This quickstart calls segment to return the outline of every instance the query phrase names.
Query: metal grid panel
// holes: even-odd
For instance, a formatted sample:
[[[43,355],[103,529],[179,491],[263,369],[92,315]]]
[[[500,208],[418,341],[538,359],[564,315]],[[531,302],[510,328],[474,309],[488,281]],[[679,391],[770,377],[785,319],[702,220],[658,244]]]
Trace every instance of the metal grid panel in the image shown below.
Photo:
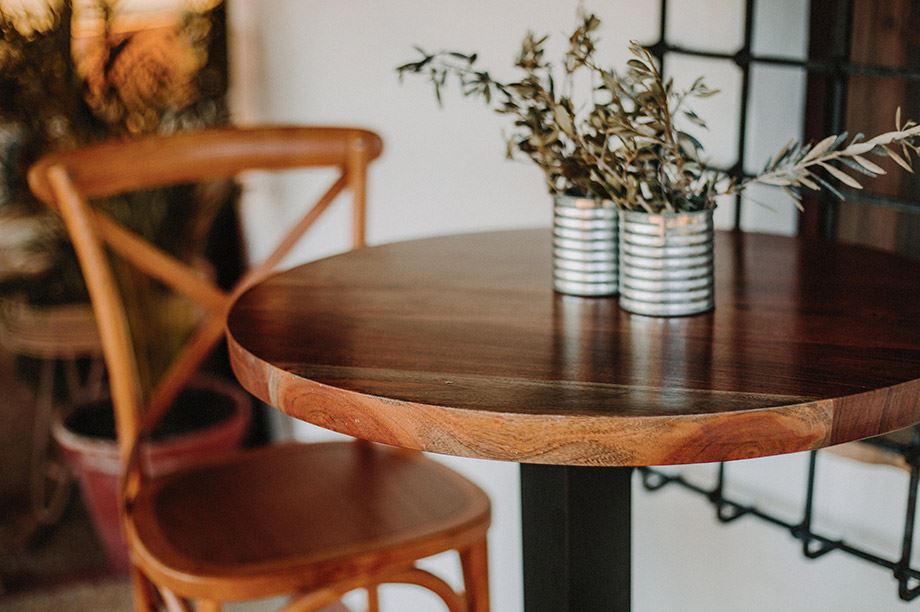
[[[666,69],[668,54],[674,54],[702,58],[732,61],[741,71],[741,80],[738,121],[739,126],[735,163],[727,170],[730,175],[738,179],[751,176],[744,171],[749,119],[752,69],[758,65],[798,69],[808,75],[822,75],[828,79],[827,95],[825,101],[823,134],[840,133],[845,130],[848,79],[854,75],[903,79],[908,82],[920,82],[920,70],[893,66],[851,62],[853,0],[838,0],[820,4],[828,4],[831,39],[828,46],[831,52],[827,57],[797,59],[753,52],[754,21],[756,0],[746,0],[743,12],[744,26],[743,43],[735,53],[711,51],[672,44],[667,37],[667,27],[671,9],[671,0],[659,0],[661,6],[658,41],[648,47],[660,62],[662,70]],[[920,202],[912,199],[887,196],[865,192],[856,193],[850,190],[841,190],[845,196],[869,205],[885,206],[904,211],[920,213]],[[824,196],[812,204],[820,206],[820,233],[826,237],[833,237],[836,231],[837,213],[837,202]],[[733,229],[741,230],[742,210],[741,196],[735,196]],[[818,0],[811,2],[817,6]]]

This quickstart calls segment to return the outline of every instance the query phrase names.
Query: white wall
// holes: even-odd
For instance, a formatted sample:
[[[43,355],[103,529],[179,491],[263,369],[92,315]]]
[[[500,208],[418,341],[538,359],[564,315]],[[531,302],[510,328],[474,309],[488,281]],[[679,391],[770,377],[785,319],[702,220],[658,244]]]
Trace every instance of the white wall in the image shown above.
[[[387,146],[383,158],[372,168],[369,238],[374,243],[473,230],[550,225],[550,204],[536,168],[503,160],[502,121],[478,103],[447,91],[443,110],[438,108],[428,85],[418,78],[398,84],[393,67],[412,58],[411,45],[479,51],[483,65],[506,77],[520,38],[528,28],[555,36],[554,55],[574,23],[575,1],[315,0],[273,0],[256,3],[234,1],[231,16],[236,33],[236,107],[239,120],[364,125],[381,133]],[[901,610],[892,579],[884,571],[835,553],[812,563],[801,558],[796,541],[775,528],[745,518],[727,527],[717,525],[707,504],[680,490],[650,494],[640,491],[637,482],[634,503],[634,610],[641,611]],[[904,474],[822,456],[817,525],[895,557],[906,488]],[[443,458],[484,487],[493,500],[495,520],[490,536],[493,607],[499,612],[522,610],[517,465],[497,462]],[[776,148],[800,132],[805,81],[796,71],[760,68],[753,74],[748,168],[754,170]],[[711,124],[705,139],[714,162],[726,165],[734,162],[740,75],[732,63],[671,58],[667,65],[678,81],[688,82],[701,73],[724,92],[697,109]],[[741,0],[683,0],[671,3],[670,38],[683,44],[733,52],[742,40]],[[795,518],[799,507],[806,459],[799,455],[731,464],[735,493]],[[251,197],[259,204],[245,211],[251,254],[261,256],[297,209],[297,204],[321,188],[315,180],[300,176],[285,181],[257,180]],[[627,40],[653,42],[657,28],[657,2],[611,1],[585,3],[604,19],[602,58],[622,63]],[[807,0],[759,2],[756,51],[795,56],[805,52]],[[747,203],[742,223],[747,230],[794,233],[797,214],[782,196],[764,188],[751,195],[774,210]],[[291,260],[302,261],[343,250],[348,242],[344,209],[323,222]],[[429,596],[397,587],[385,589],[384,602],[392,610],[432,609]],[[458,578],[453,559],[435,559],[433,566]],[[696,465],[688,472],[705,482],[714,468]],[[730,205],[717,211],[717,222],[724,227],[732,221]],[[298,437],[315,440],[324,435],[311,428],[298,426]]]

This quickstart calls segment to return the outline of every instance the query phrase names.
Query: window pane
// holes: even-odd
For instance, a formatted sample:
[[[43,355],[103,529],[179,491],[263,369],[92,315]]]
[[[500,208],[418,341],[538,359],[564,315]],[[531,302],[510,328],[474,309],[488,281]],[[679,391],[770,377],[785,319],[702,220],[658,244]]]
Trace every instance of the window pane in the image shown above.
[[[744,0],[681,0],[669,2],[667,33],[668,42],[683,47],[730,53],[734,53],[743,46],[744,20]]]

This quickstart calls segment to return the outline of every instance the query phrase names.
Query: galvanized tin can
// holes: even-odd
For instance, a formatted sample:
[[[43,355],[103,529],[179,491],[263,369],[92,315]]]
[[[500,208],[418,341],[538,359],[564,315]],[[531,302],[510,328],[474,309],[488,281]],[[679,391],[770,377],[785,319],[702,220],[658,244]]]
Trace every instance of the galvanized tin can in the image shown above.
[[[579,296],[607,296],[616,294],[618,285],[618,211],[612,201],[566,196],[554,196],[553,248],[553,285],[556,292]]]
[[[634,211],[621,211],[619,231],[620,265],[620,307],[632,313],[653,316],[685,316],[710,311],[714,306],[713,227],[712,209],[697,212],[662,214],[651,214]]]

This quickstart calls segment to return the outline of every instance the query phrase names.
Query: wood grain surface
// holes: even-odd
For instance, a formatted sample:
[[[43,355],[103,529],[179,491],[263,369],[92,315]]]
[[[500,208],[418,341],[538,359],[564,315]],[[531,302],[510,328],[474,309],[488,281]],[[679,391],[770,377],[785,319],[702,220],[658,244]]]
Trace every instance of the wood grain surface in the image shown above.
[[[442,237],[362,249],[276,274],[244,294],[232,308],[227,325],[232,364],[239,379],[252,393],[296,418],[358,437],[404,447],[458,455],[525,462],[596,465],[655,465],[738,459],[813,449],[886,432],[920,421],[920,264],[864,247],[757,234],[716,233],[716,307],[713,312],[689,318],[649,318],[620,311],[614,298],[578,298],[552,293],[549,231],[525,230]]]
[[[353,245],[363,247],[367,164],[382,151],[378,135],[354,128],[254,126],[155,136],[129,141],[112,141],[46,156],[29,169],[30,184],[37,196],[60,212],[84,274],[98,324],[115,410],[122,472],[119,511],[130,552],[134,607],[142,612],[158,610],[160,598],[169,610],[221,611],[222,602],[295,594],[284,610],[302,612],[325,610],[345,593],[361,587],[374,592],[381,583],[402,583],[423,586],[441,598],[450,611],[489,612],[486,539],[490,518],[489,499],[476,485],[422,454],[357,442],[279,446],[227,453],[158,477],[146,473],[141,452],[160,415],[164,414],[224,333],[225,315],[237,295],[269,274],[346,186],[352,195]],[[229,177],[247,169],[278,170],[318,166],[340,170],[339,178],[288,230],[272,254],[247,272],[228,293],[221,290],[210,279],[91,206],[86,198],[181,181]],[[206,316],[143,404],[133,343],[124,306],[105,248],[199,306]],[[452,549],[460,555],[466,593],[457,593],[445,581],[413,565],[419,559]]]

